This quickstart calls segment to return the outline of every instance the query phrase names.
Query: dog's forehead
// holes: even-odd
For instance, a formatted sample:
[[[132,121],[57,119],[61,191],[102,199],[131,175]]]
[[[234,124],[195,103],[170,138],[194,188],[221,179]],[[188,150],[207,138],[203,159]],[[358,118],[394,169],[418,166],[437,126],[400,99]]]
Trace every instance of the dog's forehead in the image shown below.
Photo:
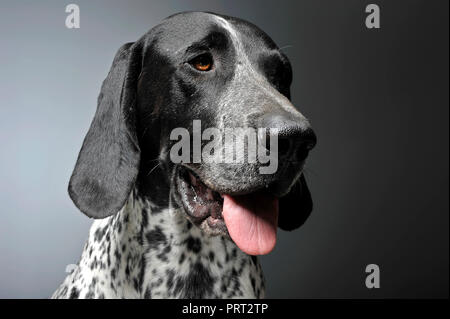
[[[167,18],[159,25],[152,30],[158,36],[154,39],[158,48],[171,54],[181,53],[193,43],[200,41],[205,38],[213,32],[219,32],[225,35],[236,46],[237,43],[243,43],[242,49],[249,50],[253,48],[268,49],[277,49],[276,45],[269,36],[256,26],[246,21],[241,19],[204,12],[187,12],[174,15]]]

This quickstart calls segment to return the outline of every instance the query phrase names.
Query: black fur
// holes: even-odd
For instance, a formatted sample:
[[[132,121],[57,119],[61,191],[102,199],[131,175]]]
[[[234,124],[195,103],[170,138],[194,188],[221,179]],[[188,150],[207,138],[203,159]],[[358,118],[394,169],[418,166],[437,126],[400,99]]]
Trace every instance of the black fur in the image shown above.
[[[279,227],[286,230],[298,228],[305,222],[312,209],[312,199],[302,172],[305,159],[315,142],[315,137],[307,120],[289,103],[292,69],[287,58],[267,35],[251,23],[235,18],[199,12],[172,15],[135,42],[126,44],[119,49],[99,94],[97,111],[84,141],[69,184],[69,193],[76,206],[86,215],[100,220],[94,223],[78,269],[69,276],[53,297],[87,298],[143,297],[147,298],[170,297],[194,298],[215,297],[263,297],[265,286],[257,257],[244,255],[227,236],[212,237],[191,222],[182,200],[183,195],[175,182],[182,168],[170,161],[168,153],[174,142],[168,139],[173,128],[182,127],[192,130],[192,119],[200,119],[203,127],[270,127],[278,129],[283,153],[276,173],[269,175],[257,174],[259,164],[228,165],[222,164],[214,166],[202,162],[183,165],[215,191],[234,195],[250,193],[267,186],[267,190],[280,198]],[[201,54],[208,54],[214,62],[211,72],[201,72],[193,68],[190,61]]]

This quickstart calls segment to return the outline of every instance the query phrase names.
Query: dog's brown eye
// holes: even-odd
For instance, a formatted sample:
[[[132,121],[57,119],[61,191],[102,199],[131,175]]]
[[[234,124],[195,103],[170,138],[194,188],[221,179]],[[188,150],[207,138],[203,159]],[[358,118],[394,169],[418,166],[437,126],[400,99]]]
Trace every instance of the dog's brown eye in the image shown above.
[[[207,71],[211,70],[213,63],[212,58],[210,54],[203,54],[196,57],[189,62],[196,70],[201,71]]]

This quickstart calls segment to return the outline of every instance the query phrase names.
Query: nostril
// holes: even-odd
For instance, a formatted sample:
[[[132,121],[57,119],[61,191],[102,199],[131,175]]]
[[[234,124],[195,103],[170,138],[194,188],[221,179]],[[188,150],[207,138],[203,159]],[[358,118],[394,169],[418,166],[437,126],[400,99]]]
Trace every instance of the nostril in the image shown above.
[[[305,160],[307,157],[309,153],[310,148],[311,149],[308,145],[303,143],[298,148],[296,152],[296,160],[300,162]]]
[[[291,153],[290,151],[292,147],[292,143],[291,139],[282,137],[278,137],[275,142],[277,143],[277,156],[282,157],[286,157]],[[268,133],[265,137],[265,143],[264,145],[266,150],[266,154],[269,155],[271,151],[270,142],[271,144],[271,137]]]
[[[309,128],[302,132],[301,137],[302,144],[305,144],[302,146],[308,150],[308,151],[312,149],[313,149],[316,144],[317,139],[316,136],[314,132],[311,128]]]
[[[316,136],[312,129],[308,129],[302,133],[301,137],[301,141],[298,146],[296,152],[296,157],[297,161],[301,161],[305,160],[309,153],[309,151],[313,149],[316,144]]]
[[[316,145],[316,137],[314,132],[306,119],[297,117],[290,113],[284,112],[279,113],[269,113],[257,118],[257,123],[258,127],[266,128],[270,128],[269,131],[265,131],[267,135],[258,137],[264,145],[267,151],[270,152],[270,141],[271,134],[270,129],[276,129],[277,146],[277,155],[282,159],[290,161],[302,161],[307,157],[309,152]]]
[[[289,155],[289,153],[291,146],[291,142],[289,139],[281,138],[280,138],[278,142],[278,153],[280,157],[285,157]]]

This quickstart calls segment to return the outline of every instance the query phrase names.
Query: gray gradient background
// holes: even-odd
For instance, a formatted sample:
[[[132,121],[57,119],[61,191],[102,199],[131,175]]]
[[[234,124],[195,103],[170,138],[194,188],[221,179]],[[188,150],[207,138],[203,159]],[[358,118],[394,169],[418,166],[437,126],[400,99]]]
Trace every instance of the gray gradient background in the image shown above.
[[[74,207],[66,192],[67,184],[85,133],[95,112],[97,95],[117,49],[124,43],[135,40],[166,16],[185,10],[206,10],[241,17],[261,27],[282,47],[291,60],[294,70],[293,101],[311,121],[320,141],[310,157],[307,176],[316,206],[305,226],[293,233],[280,232],[276,250],[262,259],[267,281],[267,297],[309,298],[448,297],[449,193],[448,1],[226,1],[75,1],[81,8],[81,30],[65,29],[65,7],[70,1],[0,1],[0,91],[1,95],[0,124],[1,155],[0,160],[0,297],[48,297],[62,280],[66,264],[77,262],[91,222]],[[365,5],[372,2],[381,6],[381,30],[369,30],[364,27]],[[369,291],[365,286],[365,265],[376,262],[381,268],[381,289]]]

